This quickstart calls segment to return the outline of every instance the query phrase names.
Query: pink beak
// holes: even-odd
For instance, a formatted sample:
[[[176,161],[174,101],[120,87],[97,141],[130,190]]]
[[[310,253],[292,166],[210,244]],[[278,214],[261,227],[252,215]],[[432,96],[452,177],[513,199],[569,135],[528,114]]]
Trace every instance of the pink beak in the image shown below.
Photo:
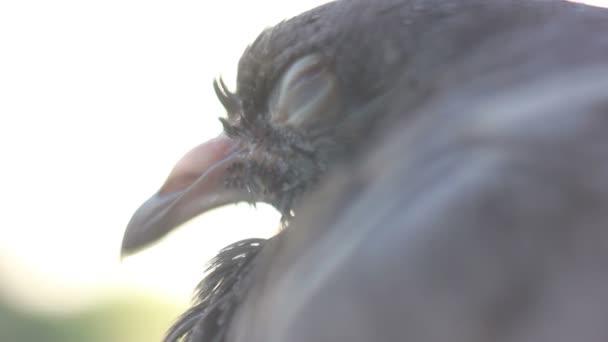
[[[127,226],[123,239],[121,255],[126,255],[134,253],[157,241],[182,224],[203,212],[227,204],[242,201],[247,199],[248,194],[243,191],[227,189],[224,183],[226,168],[239,157],[235,142],[222,133],[217,137],[197,146],[180,159],[159,191],[146,201],[136,210]]]

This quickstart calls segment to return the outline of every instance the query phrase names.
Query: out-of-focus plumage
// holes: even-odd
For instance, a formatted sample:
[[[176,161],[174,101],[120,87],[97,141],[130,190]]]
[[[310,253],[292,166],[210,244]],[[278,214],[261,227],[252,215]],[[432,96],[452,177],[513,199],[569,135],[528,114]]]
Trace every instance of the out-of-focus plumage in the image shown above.
[[[166,341],[391,341],[511,341],[608,340],[608,329],[599,321],[608,316],[608,273],[600,267],[607,261],[608,188],[603,176],[608,169],[608,53],[608,10],[554,0],[459,1],[421,0],[349,1],[329,3],[265,30],[245,51],[239,63],[236,92],[230,92],[220,80],[213,85],[227,112],[223,135],[194,149],[180,161],[161,190],[137,211],[127,229],[122,251],[130,253],[152,243],[189,218],[220,205],[240,201],[272,203],[283,215],[285,228],[272,240],[247,240],[230,245],[212,261],[209,275],[199,286],[196,303],[169,331]]]

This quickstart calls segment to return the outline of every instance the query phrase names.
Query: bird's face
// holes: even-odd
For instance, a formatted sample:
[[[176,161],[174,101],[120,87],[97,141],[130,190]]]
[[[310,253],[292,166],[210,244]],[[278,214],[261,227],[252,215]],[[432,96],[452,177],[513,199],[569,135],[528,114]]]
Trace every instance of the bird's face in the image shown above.
[[[181,224],[201,213],[222,205],[239,202],[263,202],[271,204],[281,212],[286,220],[290,218],[297,200],[312,186],[327,167],[335,143],[331,138],[331,134],[319,124],[338,110],[336,82],[333,72],[323,58],[314,54],[307,54],[289,64],[268,90],[252,98],[238,92],[230,92],[221,79],[214,82],[215,92],[226,110],[227,116],[220,119],[225,129],[219,136],[196,147],[186,154],[175,166],[162,187],[135,212],[125,232],[122,250],[123,254],[134,252],[156,241]],[[241,78],[238,86],[242,89],[251,89],[248,81]]]
[[[236,91],[230,92],[221,80],[214,82],[214,90],[228,113],[221,119],[224,129],[219,136],[194,148],[177,163],[163,186],[135,212],[125,232],[122,249],[123,254],[132,253],[156,241],[184,222],[203,212],[225,204],[240,202],[266,202],[277,208],[286,220],[290,219],[299,200],[319,182],[323,174],[336,164],[352,158],[359,147],[364,145],[372,126],[382,111],[382,85],[390,83],[396,65],[407,59],[407,53],[399,54],[401,59],[388,58],[379,47],[388,46],[390,42],[399,41],[402,30],[390,30],[384,26],[401,25],[401,17],[388,10],[383,11],[383,21],[364,13],[377,11],[365,1],[357,2],[329,3],[267,29],[246,49],[239,62]],[[370,25],[380,25],[386,33],[382,39],[361,39]],[[373,63],[373,68],[364,66]]]

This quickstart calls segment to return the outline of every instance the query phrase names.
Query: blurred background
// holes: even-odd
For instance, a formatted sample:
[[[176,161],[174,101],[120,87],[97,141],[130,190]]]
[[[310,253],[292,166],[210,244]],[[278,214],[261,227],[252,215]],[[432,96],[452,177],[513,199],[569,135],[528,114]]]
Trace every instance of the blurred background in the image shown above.
[[[240,238],[272,236],[278,226],[278,214],[266,206],[233,205],[207,213],[185,225],[154,247],[121,261],[118,255],[123,231],[134,210],[160,187],[175,162],[193,146],[218,134],[222,128],[216,118],[225,113],[212,91],[212,80],[221,74],[233,89],[237,62],[243,49],[264,28],[327,1],[320,0],[294,1],[264,0],[185,1],[125,0],[87,1],[22,1],[0,1],[0,342],[58,341],[115,342],[159,341],[174,318],[188,306],[193,288],[203,278],[205,263],[222,247]],[[607,7],[608,0],[585,1]]]

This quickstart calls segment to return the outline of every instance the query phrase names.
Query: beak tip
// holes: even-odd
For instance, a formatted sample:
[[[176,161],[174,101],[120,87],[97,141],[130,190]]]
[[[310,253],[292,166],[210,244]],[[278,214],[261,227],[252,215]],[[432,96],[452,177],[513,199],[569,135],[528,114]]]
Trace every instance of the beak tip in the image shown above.
[[[155,194],[145,202],[135,211],[124,232],[123,238],[120,250],[121,260],[142,250],[161,239],[174,228],[177,224],[171,220],[171,216],[168,212],[173,202],[180,194],[176,193],[171,195],[163,195]]]
[[[155,241],[161,238],[163,236],[158,236],[157,227],[153,224],[152,224],[149,213],[147,209],[149,205],[150,200],[140,207],[133,216],[125,229],[122,242],[120,249],[120,256],[121,260],[140,251]]]
[[[137,252],[145,247],[145,244],[139,241],[137,241],[136,236],[138,234],[133,234],[131,230],[130,230],[130,224],[125,231],[120,249],[120,260],[123,261],[127,257]]]

